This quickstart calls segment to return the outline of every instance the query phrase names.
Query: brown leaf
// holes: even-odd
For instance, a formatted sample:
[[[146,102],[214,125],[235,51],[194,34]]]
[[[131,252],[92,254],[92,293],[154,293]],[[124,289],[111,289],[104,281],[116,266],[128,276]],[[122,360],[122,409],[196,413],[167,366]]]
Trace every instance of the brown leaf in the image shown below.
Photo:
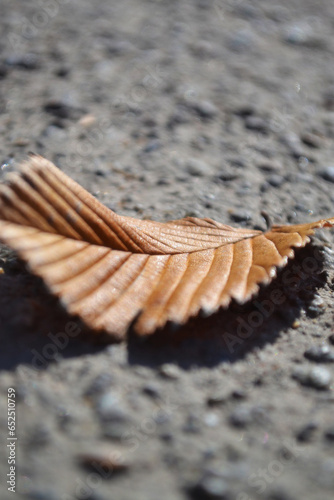
[[[104,206],[85,190],[43,157],[35,156],[22,165],[19,172],[8,176],[8,182],[0,187],[0,240],[18,253],[33,273],[43,278],[52,293],[56,294],[71,314],[79,315],[88,326],[97,331],[105,330],[115,339],[123,339],[132,321],[136,332],[141,335],[150,334],[170,321],[182,324],[201,310],[208,315],[222,307],[226,308],[233,298],[240,303],[246,302],[259,290],[259,284],[267,284],[276,276],[276,268],[284,266],[294,255],[293,247],[303,247],[317,228],[334,225],[334,218],[307,224],[288,226],[274,226],[269,232],[235,228],[207,219],[189,218],[163,223],[120,216]]]

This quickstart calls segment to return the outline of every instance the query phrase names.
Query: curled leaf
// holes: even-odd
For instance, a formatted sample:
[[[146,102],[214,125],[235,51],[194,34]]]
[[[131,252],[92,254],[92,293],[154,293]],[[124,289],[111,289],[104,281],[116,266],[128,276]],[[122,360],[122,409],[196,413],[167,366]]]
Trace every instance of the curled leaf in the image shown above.
[[[7,183],[0,186],[0,241],[12,248],[25,261],[32,272],[42,278],[51,292],[57,295],[70,314],[79,315],[92,330],[108,332],[115,339],[123,340],[131,323],[138,335],[149,335],[169,321],[182,324],[201,310],[210,315],[221,307],[226,308],[233,299],[240,303],[248,301],[258,290],[260,284],[267,284],[275,277],[277,268],[285,265],[294,255],[293,247],[304,247],[315,229],[334,225],[334,218],[313,223],[290,226],[275,226],[268,232],[230,227],[209,219],[187,218],[166,223],[136,219],[118,215],[103,205],[79,185],[43,157],[35,156],[23,164],[18,173],[9,174]]]

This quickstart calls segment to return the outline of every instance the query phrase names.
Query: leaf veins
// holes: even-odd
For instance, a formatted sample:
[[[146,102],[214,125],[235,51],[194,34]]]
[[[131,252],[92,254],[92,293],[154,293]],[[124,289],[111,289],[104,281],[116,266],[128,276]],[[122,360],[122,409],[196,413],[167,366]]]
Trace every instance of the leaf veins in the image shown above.
[[[13,249],[27,264],[31,272],[41,277],[51,292],[57,295],[70,314],[78,315],[92,330],[108,332],[114,339],[122,340],[134,319],[134,329],[138,335],[148,335],[163,327],[169,321],[182,324],[202,310],[208,315],[223,307],[227,308],[232,299],[242,304],[258,292],[259,284],[267,284],[275,277],[277,268],[285,265],[294,255],[293,248],[305,246],[316,228],[329,227],[334,224],[334,218],[307,224],[274,227],[265,233],[255,230],[233,228],[210,219],[188,218],[163,223],[132,218],[118,215],[103,205],[78,184],[41,156],[32,156],[17,173],[9,174],[7,183],[0,186],[0,241]]]

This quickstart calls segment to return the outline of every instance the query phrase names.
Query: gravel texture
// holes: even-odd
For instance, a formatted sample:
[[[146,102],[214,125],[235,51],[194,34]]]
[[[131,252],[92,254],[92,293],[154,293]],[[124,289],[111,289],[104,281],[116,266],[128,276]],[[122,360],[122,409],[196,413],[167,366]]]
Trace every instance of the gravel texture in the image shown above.
[[[121,214],[164,221],[189,215],[207,217],[244,227],[266,228],[268,223],[300,223],[334,215],[333,201],[334,75],[334,5],[332,0],[257,0],[197,1],[101,0],[13,0],[0,3],[0,137],[1,173],[10,170],[32,150],[53,161],[108,206]],[[7,490],[7,390],[13,386],[17,396],[17,496],[35,500],[193,500],[219,499],[224,500],[331,500],[334,492],[334,381],[333,284],[334,274],[333,231],[319,231],[312,246],[300,252],[285,272],[251,304],[190,321],[184,329],[172,326],[148,342],[139,342],[131,333],[125,345],[99,344],[76,318],[69,318],[39,280],[30,276],[7,248],[0,247],[0,340],[1,499],[14,498]]]

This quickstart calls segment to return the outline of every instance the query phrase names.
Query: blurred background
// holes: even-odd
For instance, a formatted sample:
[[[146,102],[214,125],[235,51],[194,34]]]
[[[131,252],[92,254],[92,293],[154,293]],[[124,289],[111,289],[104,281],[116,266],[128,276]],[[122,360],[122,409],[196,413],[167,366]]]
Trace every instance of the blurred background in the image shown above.
[[[0,155],[2,174],[13,168],[31,151],[46,156],[113,210],[125,215],[163,220],[192,216],[208,217],[233,225],[266,229],[265,211],[274,223],[300,223],[334,215],[334,0],[93,0],[12,0],[0,1]],[[334,356],[325,352],[333,341],[332,278],[324,278],[311,315],[307,315],[306,293],[295,300],[302,319],[292,329],[288,308],[263,327],[262,337],[243,342],[243,355],[229,353],[221,335],[227,325],[222,315],[201,323],[203,337],[168,351],[123,345],[97,349],[76,339],[39,372],[31,366],[34,357],[44,351],[47,332],[65,331],[54,323],[58,310],[21,269],[0,278],[1,374],[0,424],[4,435],[8,385],[17,387],[21,410],[19,421],[19,493],[34,500],[157,500],[213,500],[332,500],[334,487],[332,399],[333,364],[317,366]],[[321,246],[333,246],[333,237],[329,231],[320,236]],[[303,358],[308,347],[319,347],[312,362]],[[36,323],[36,306],[46,316],[43,323]],[[295,366],[305,369],[304,379],[296,380]],[[1,459],[1,474],[8,468],[4,453]],[[207,332],[215,333],[215,341],[208,341]],[[8,493],[4,487],[0,497],[6,500]]]
[[[293,222],[312,212],[321,213],[330,209],[333,168],[334,102],[333,37],[334,7],[331,1],[251,1],[238,0],[158,1],[106,1],[43,0],[27,2],[15,0],[1,4],[1,135],[0,150],[3,163],[22,158],[28,150],[43,154],[63,168],[81,173],[96,194],[112,207],[133,215],[139,212],[143,217],[174,218],[184,215],[184,211],[221,218],[229,217],[229,210],[238,212],[231,218],[242,223],[252,221],[260,225],[258,214],[262,208],[270,211],[275,219]],[[309,195],[318,179],[325,196]],[[293,199],[293,185],[301,184],[298,200]],[[107,183],[114,187],[106,191]],[[108,181],[98,178],[109,176]]]

